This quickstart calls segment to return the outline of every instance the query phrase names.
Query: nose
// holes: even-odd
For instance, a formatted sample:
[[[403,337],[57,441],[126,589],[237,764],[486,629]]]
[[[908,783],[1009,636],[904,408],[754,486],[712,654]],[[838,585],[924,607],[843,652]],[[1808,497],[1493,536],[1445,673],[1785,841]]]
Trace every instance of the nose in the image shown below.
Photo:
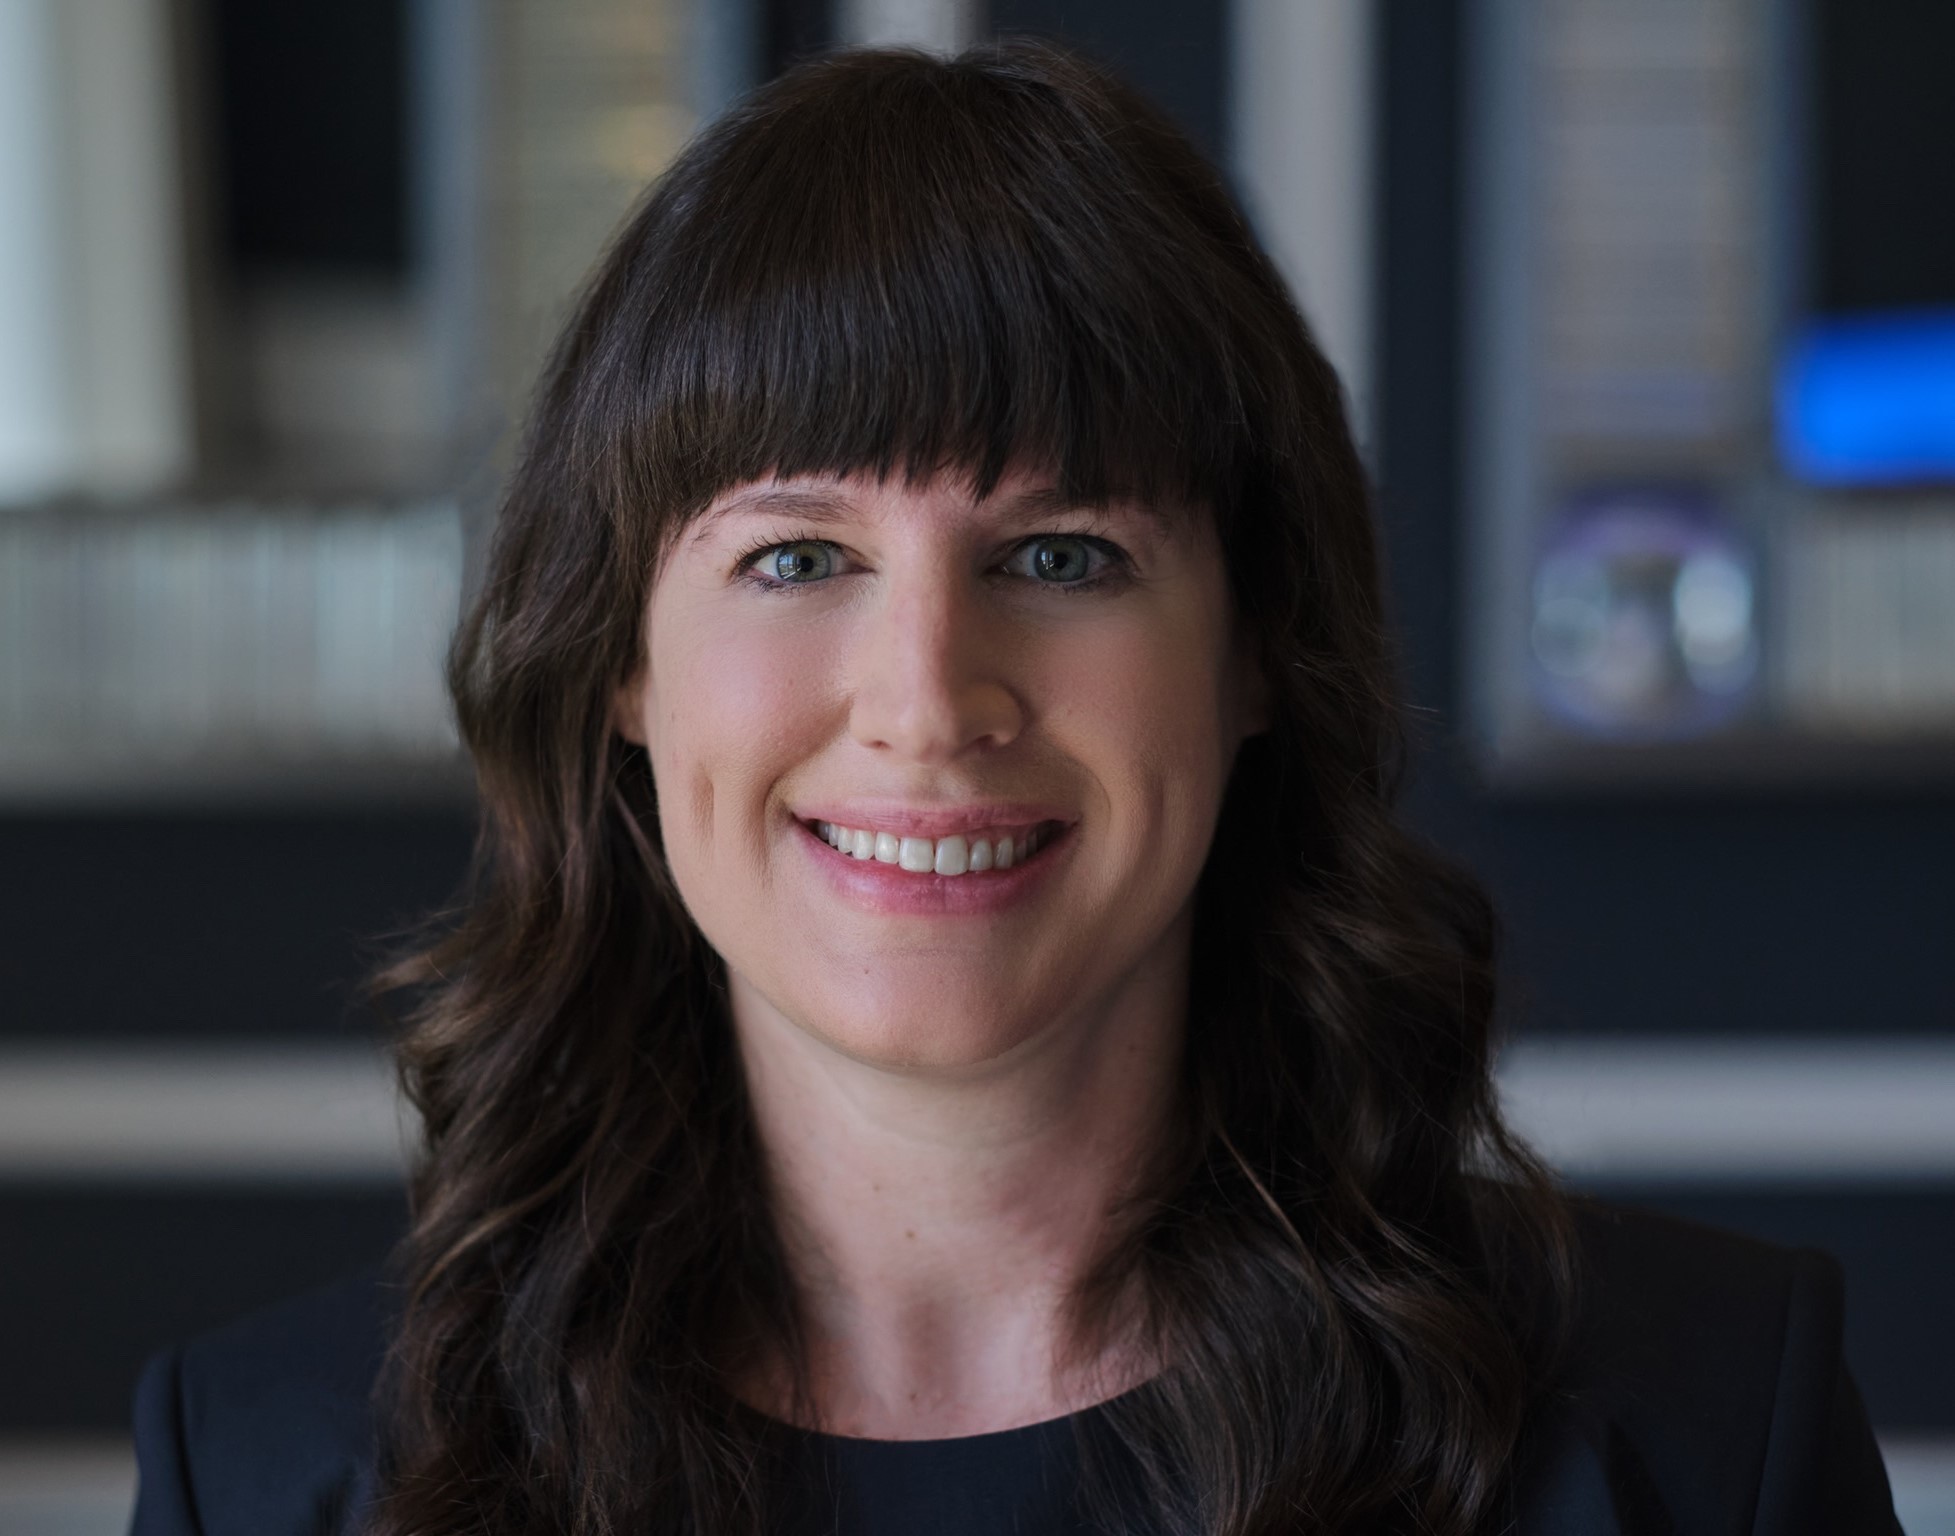
[[[862,745],[889,750],[923,764],[942,764],[979,747],[1005,745],[1023,728],[1023,707],[1007,675],[1012,644],[987,616],[981,594],[972,590],[968,576],[954,575],[939,565],[927,571],[888,575],[860,635],[854,659],[855,684],[850,709],[850,732]]]

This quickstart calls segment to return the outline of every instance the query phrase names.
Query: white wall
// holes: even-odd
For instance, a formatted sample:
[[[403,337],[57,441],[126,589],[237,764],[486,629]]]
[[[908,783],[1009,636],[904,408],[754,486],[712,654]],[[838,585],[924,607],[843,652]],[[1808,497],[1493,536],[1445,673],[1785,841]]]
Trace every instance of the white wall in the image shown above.
[[[0,505],[67,493],[127,494],[165,485],[187,470],[192,439],[172,71],[166,0],[0,0]]]
[[[955,52],[976,39],[975,0],[839,0],[837,7],[838,36],[844,43],[909,46],[942,53]]]
[[[1372,406],[1373,200],[1372,66],[1376,0],[1236,0],[1232,20],[1232,124],[1236,175],[1258,232],[1295,292],[1322,347],[1344,380],[1359,438],[1376,460],[1375,419]]]

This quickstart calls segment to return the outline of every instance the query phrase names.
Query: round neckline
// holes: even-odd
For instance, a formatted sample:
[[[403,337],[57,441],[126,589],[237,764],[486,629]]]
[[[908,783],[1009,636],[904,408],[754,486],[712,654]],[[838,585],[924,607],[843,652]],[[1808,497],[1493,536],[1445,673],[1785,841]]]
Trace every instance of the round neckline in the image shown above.
[[[853,1435],[795,1425],[750,1408],[745,1409],[801,1439],[829,1447],[900,1451],[910,1448],[969,1448],[985,1443],[1000,1444],[1016,1437],[1030,1438],[1047,1436],[1072,1425],[1078,1418],[1099,1413],[1151,1385],[1151,1379],[1109,1397],[1057,1416],[1014,1426],[962,1435],[920,1438],[893,1438]]]

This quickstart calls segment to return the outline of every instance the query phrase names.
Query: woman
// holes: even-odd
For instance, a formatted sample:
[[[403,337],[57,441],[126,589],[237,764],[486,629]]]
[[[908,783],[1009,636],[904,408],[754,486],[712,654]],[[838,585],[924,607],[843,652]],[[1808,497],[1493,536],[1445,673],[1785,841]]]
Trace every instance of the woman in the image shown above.
[[[450,681],[483,803],[478,881],[457,928],[384,979],[419,995],[402,1069],[428,1138],[398,1272],[297,1302],[158,1360],[139,1391],[140,1532],[1486,1532],[1894,1530],[1885,1479],[1839,1349],[1840,1272],[1829,1259],[1570,1202],[1500,1123],[1489,1081],[1493,924],[1479,889],[1409,840],[1391,810],[1399,750],[1367,497],[1333,375],[1215,173],[1156,111],[1062,52],[1015,44],[943,60],[863,51],[809,63],[761,91],[686,150],[604,258],[549,367]]]

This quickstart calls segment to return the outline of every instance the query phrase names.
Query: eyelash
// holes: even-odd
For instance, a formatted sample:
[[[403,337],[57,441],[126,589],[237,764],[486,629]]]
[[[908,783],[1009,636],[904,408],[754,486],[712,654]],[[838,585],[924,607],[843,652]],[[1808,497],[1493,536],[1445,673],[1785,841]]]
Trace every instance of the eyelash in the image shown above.
[[[1024,537],[1012,546],[1005,559],[1010,559],[1027,546],[1049,539],[1072,539],[1090,546],[1106,558],[1109,564],[1098,576],[1076,583],[1033,583],[1069,596],[1084,595],[1132,575],[1131,559],[1124,550],[1109,540],[1085,533],[1049,532]],[[735,576],[761,591],[769,593],[789,593],[820,586],[822,582],[783,582],[763,576],[756,567],[761,557],[790,545],[815,544],[838,550],[834,541],[806,533],[771,537],[749,547],[736,557],[733,568]]]

